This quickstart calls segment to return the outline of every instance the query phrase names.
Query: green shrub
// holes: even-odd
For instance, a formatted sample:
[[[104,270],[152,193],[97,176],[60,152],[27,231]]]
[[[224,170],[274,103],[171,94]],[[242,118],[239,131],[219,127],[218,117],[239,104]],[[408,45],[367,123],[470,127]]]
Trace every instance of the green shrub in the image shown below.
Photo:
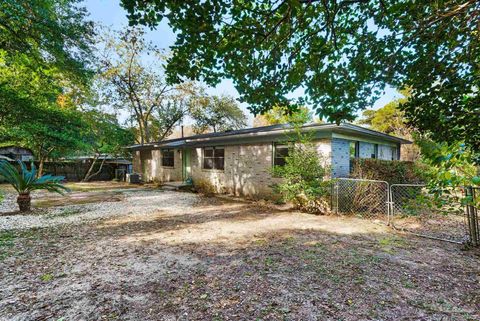
[[[426,174],[428,171],[427,165],[417,162],[380,160],[378,159],[353,159],[353,169],[350,175],[351,178],[368,179],[386,181],[391,184],[420,184],[425,182],[427,178]]]
[[[327,214],[330,210],[330,205],[331,185],[330,181],[326,180],[328,169],[323,167],[315,145],[303,137],[301,143],[295,144],[290,144],[289,155],[285,158],[286,164],[283,166],[276,166],[273,170],[275,176],[282,178],[281,182],[273,186],[274,190],[280,194],[284,201],[293,203],[299,209],[311,213]]]

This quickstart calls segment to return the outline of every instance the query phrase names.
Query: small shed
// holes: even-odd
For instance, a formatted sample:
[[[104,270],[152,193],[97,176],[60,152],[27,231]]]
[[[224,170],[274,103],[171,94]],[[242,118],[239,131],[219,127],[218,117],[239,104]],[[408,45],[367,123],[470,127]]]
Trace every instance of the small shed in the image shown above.
[[[0,155],[2,159],[7,159],[15,161],[17,160],[26,161],[30,161],[34,159],[34,157],[33,153],[30,149],[19,146],[11,145],[7,145],[9,146],[4,146],[0,147]]]

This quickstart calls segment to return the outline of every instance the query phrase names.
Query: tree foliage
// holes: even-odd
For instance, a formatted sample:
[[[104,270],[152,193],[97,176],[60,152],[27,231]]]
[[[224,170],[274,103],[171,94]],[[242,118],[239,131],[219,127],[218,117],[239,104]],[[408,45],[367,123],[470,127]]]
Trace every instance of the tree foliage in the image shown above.
[[[64,78],[77,81],[84,82],[89,78],[89,63],[91,55],[90,47],[93,35],[93,23],[86,20],[87,14],[86,10],[79,6],[79,0],[45,0],[27,1],[5,0],[0,3],[0,51],[3,55],[4,61],[4,67],[8,67],[11,63],[19,64],[43,76],[50,76],[52,72],[63,74]]]
[[[60,1],[56,0],[20,1],[5,0],[0,5],[0,140],[20,145],[32,149],[40,161],[39,173],[41,176],[44,160],[48,157],[69,153],[81,147],[82,143],[81,134],[84,129],[84,123],[80,113],[75,109],[82,92],[88,87],[91,74],[89,67],[93,32],[92,22],[86,21],[86,11],[78,5],[78,1],[73,0]]]
[[[287,106],[278,106],[278,105],[261,115],[256,115],[254,122],[258,126],[264,126],[271,125],[288,123],[295,124],[303,124],[313,122],[313,116],[311,111],[306,107],[300,107],[295,111],[290,111]]]
[[[106,113],[93,109],[94,110],[85,111],[82,116],[87,125],[86,129],[82,136],[85,146],[84,152],[88,155],[93,155],[93,160],[83,180],[87,181],[100,173],[108,156],[115,157],[126,156],[128,153],[125,147],[134,144],[134,132],[130,129],[122,127],[118,122],[116,115]],[[93,172],[95,165],[100,158],[101,163],[97,171]]]
[[[245,115],[234,98],[229,96],[204,96],[196,99],[192,108],[191,115],[194,121],[194,131],[197,133],[202,133],[211,131],[215,132],[240,129],[246,126],[246,117]]]
[[[22,146],[31,149],[40,162],[40,167],[38,172],[41,176],[43,169],[43,164],[46,159],[71,153],[78,149],[83,148],[83,142],[80,134],[84,129],[84,124],[79,113],[73,110],[61,109],[55,106],[45,106],[31,105],[29,100],[18,99],[16,105],[0,118],[0,137],[2,142]]]
[[[367,1],[267,0],[245,1],[220,0],[216,1],[122,0],[122,4],[127,11],[131,24],[142,24],[154,27],[163,19],[167,20],[177,36],[166,71],[170,82],[186,79],[201,79],[210,84],[216,84],[223,78],[232,78],[243,100],[249,103],[254,114],[262,113],[276,105],[312,105],[319,115],[332,121],[354,120],[356,111],[369,107],[381,94],[387,84],[397,88],[412,88],[412,94],[403,108],[410,123],[423,132],[430,131],[436,140],[464,141],[476,151],[480,150],[480,142],[478,130],[479,115],[480,59],[480,39],[478,31],[478,18],[480,14],[480,2],[475,0],[431,1]],[[305,89],[305,96],[291,100],[288,94],[299,88]]]
[[[417,140],[422,150],[423,161],[428,165],[430,169],[427,174],[429,178],[429,186],[431,190],[437,194],[448,193],[453,193],[466,186],[480,186],[480,168],[474,165],[473,156],[472,152],[462,143],[453,144],[441,143],[436,143],[426,138]]]
[[[406,103],[410,94],[410,90],[402,90],[401,92],[404,97],[396,99],[388,103],[383,107],[376,110],[368,109],[363,112],[363,117],[358,122],[359,124],[366,125],[375,130],[410,140],[415,142],[415,136],[418,136],[416,129],[409,124],[404,112],[401,108],[402,104]],[[414,143],[410,145],[402,145],[401,160],[416,161],[420,159],[420,149],[417,144]]]
[[[111,104],[118,109],[125,110],[129,113],[130,117],[136,124],[138,142],[142,144],[148,142],[161,140],[170,134],[175,124],[182,120],[188,112],[189,100],[195,93],[197,89],[193,83],[187,83],[171,86],[167,84],[164,78],[162,64],[165,59],[165,55],[151,43],[144,39],[144,31],[138,27],[120,32],[113,32],[107,31],[102,38],[99,58],[101,73],[99,80],[103,84],[98,87],[103,89],[107,104]]]

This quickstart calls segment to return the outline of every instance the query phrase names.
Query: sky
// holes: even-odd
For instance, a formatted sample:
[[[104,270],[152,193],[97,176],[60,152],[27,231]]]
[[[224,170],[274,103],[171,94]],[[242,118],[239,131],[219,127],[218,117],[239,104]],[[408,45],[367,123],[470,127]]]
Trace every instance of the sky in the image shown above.
[[[120,30],[128,25],[128,20],[126,17],[126,11],[122,8],[117,0],[85,0],[84,5],[90,13],[90,19],[101,24],[116,30]],[[154,30],[146,29],[146,36],[147,40],[152,41],[157,47],[168,50],[169,46],[173,44],[175,40],[175,35],[166,22],[164,21]],[[235,88],[233,83],[230,79],[226,79],[214,88],[208,88],[207,92],[212,95],[220,95],[224,94],[239,98],[238,92]],[[394,88],[387,88],[384,95],[380,99],[376,101],[372,108],[376,109],[380,108],[389,102],[401,96]],[[248,124],[251,126],[253,122],[253,115],[247,109],[248,104],[242,103],[241,106],[248,118]]]

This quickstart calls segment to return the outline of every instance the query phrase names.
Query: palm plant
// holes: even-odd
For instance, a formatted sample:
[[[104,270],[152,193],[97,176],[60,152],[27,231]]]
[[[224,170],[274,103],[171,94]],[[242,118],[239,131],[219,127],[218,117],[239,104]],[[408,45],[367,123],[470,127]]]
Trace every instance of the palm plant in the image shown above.
[[[65,178],[61,176],[44,175],[40,177],[37,177],[37,171],[35,165],[31,162],[31,168],[29,171],[25,163],[18,161],[21,169],[20,172],[15,166],[4,160],[0,160],[0,177],[2,177],[18,192],[17,202],[19,206],[20,212],[26,212],[31,210],[31,199],[30,192],[37,190],[45,190],[62,194],[67,191],[70,191],[60,182]]]

